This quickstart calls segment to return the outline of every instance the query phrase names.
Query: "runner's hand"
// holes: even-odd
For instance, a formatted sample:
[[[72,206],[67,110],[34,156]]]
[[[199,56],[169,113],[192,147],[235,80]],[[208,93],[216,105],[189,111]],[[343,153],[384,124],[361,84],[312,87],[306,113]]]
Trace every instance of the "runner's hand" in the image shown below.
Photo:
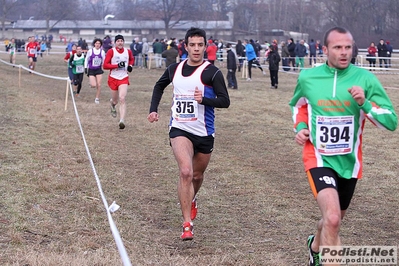
[[[118,68],[124,68],[125,66],[125,62],[121,61],[123,62],[119,62],[118,64]]]
[[[157,122],[159,120],[159,116],[157,112],[151,112],[148,116],[147,118],[150,123]]]
[[[348,91],[351,95],[353,99],[357,102],[359,106],[361,106],[363,105],[365,101],[365,97],[364,90],[359,86],[352,86],[352,87],[348,89]]]
[[[194,96],[194,101],[195,99],[198,103],[202,103],[203,98],[202,93],[203,92],[199,90],[197,86],[195,89]]]
[[[309,130],[307,129],[303,129],[301,130],[296,134],[295,139],[296,143],[298,143],[300,145],[304,145],[309,138]]]
[[[130,64],[127,68],[128,73],[129,72],[132,72],[133,69],[131,65]]]

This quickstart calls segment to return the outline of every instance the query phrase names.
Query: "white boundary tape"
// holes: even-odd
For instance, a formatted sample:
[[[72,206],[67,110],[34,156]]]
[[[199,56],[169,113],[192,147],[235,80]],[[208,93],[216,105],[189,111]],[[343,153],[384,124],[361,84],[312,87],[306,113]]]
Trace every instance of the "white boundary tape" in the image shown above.
[[[63,51],[59,52],[61,51],[51,51],[52,49],[49,50],[44,52],[43,55],[46,54],[44,55],[59,54],[65,54],[68,52]],[[15,52],[16,55],[27,55],[27,52],[23,51],[18,51],[20,52]],[[0,52],[2,54],[10,54],[9,52],[1,51]],[[58,48],[57,50],[59,50]]]
[[[72,96],[72,100],[76,117],[78,124],[82,137],[87,154],[92,170],[96,180],[97,186],[103,202],[107,215],[110,227],[112,233],[117,247],[122,261],[124,266],[130,266],[132,265],[127,253],[119,232],[115,224],[111,214],[120,208],[114,201],[111,205],[108,205],[106,198],[103,192],[102,187],[93,162],[90,151],[87,144],[83,130],[80,120],[79,114],[76,106],[74,97]],[[48,78],[59,80],[63,80],[67,81],[67,90],[66,99],[68,96],[68,88],[71,95],[73,95],[73,89],[71,84],[69,78],[58,77],[54,76],[46,75],[29,69],[21,65],[17,65],[11,64],[1,59],[0,58],[0,62],[10,66],[18,67],[20,70],[23,69],[29,71],[34,74],[42,76]]]

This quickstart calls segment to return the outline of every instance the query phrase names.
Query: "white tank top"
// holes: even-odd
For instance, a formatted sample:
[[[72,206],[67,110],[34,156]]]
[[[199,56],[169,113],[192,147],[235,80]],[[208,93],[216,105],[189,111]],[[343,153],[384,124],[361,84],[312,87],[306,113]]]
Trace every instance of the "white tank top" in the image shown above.
[[[115,49],[117,48],[112,48],[113,50],[113,56],[111,60],[111,64],[117,64],[120,62],[125,62],[125,67],[121,68],[112,69],[110,72],[110,76],[116,79],[121,80],[127,77],[128,76],[127,71],[127,67],[129,63],[129,55],[128,50],[124,48],[124,52],[120,53]]]
[[[171,109],[172,113],[170,124],[170,126],[178,128],[198,136],[203,136],[214,135],[214,122],[213,107],[198,104],[194,99],[194,93],[196,86],[202,93],[204,97],[205,93],[205,86],[201,80],[201,75],[204,70],[210,63],[206,61],[193,72],[191,76],[185,77],[182,74],[183,67],[186,62],[186,59],[178,65],[172,81],[174,87],[173,92],[173,104]]]

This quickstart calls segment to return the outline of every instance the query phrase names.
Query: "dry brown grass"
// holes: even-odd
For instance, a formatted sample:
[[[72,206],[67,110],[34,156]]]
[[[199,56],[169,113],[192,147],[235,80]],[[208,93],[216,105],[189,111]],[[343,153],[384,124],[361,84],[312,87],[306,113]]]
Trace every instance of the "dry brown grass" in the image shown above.
[[[288,102],[292,95],[297,75],[280,73],[279,90],[269,90],[269,79],[255,69],[252,83],[239,79],[239,90],[230,92],[231,108],[217,110],[217,133],[214,151],[199,198],[199,214],[195,223],[196,240],[189,242],[180,242],[181,216],[176,193],[177,167],[170,149],[167,136],[167,126],[171,93],[167,89],[160,105],[161,120],[152,125],[146,121],[153,84],[163,72],[155,69],[150,71],[135,69],[132,75],[127,100],[128,111],[125,131],[117,129],[117,120],[110,116],[108,101],[110,95],[104,78],[101,105],[94,105],[94,91],[88,87],[86,78],[77,106],[87,142],[109,204],[115,200],[122,208],[113,215],[133,265],[305,265],[307,253],[305,245],[306,236],[314,231],[319,212],[306,181],[301,162],[301,148],[294,143],[291,119]],[[122,265],[109,227],[106,215],[86,153],[71,103],[64,112],[65,83],[22,72],[22,88],[18,88],[18,70],[0,63],[1,82],[0,87],[0,265]],[[368,123],[364,139],[364,178],[360,182],[342,228],[342,240],[345,245],[398,245],[397,232],[399,221],[396,211],[399,204],[398,157],[397,151],[398,133],[378,130]],[[56,76],[67,76],[61,54],[39,58],[37,71]],[[378,75],[386,87],[396,87],[398,79],[397,75]],[[398,112],[399,90],[387,89]],[[17,63],[27,64],[25,56],[18,56]],[[6,55],[0,53],[0,58],[6,59]]]

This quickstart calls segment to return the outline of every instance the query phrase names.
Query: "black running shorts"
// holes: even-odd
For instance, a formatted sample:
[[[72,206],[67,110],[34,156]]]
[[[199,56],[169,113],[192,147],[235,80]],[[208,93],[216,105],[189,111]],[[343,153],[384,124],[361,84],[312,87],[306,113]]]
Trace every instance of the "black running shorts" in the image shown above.
[[[339,177],[337,173],[333,169],[325,167],[321,167],[317,168],[314,168],[307,171],[308,180],[313,193],[316,199],[318,193],[322,190],[326,188],[335,188],[338,192],[341,210],[345,210],[349,207],[357,182],[357,178],[346,179],[346,178]]]
[[[104,72],[101,68],[99,69],[90,69],[89,67],[88,72],[88,76],[94,76],[103,74]]]
[[[173,127],[171,127],[169,132],[169,136],[170,138],[174,138],[180,136],[186,137],[187,138],[192,142],[194,150],[194,153],[200,152],[198,153],[208,154],[212,152],[213,151],[214,143],[214,138],[212,135],[208,136],[197,136],[195,135],[180,129]]]

